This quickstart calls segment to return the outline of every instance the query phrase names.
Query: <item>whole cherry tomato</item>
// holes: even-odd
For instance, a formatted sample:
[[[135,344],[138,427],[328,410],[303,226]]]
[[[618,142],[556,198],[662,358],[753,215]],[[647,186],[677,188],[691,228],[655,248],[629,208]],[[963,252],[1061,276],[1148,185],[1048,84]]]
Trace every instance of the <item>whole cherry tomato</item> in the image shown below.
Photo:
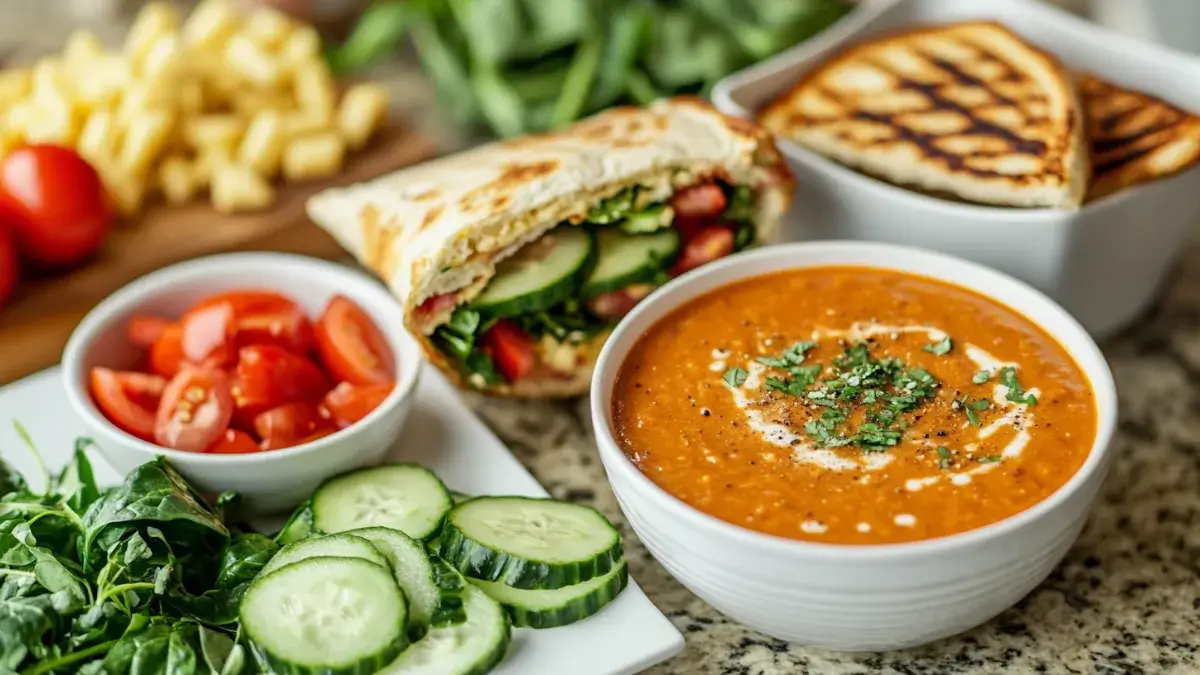
[[[0,223],[0,309],[15,290],[19,277],[19,264],[15,242],[9,230]]]
[[[15,149],[0,162],[0,219],[10,226],[22,256],[32,264],[48,267],[63,267],[76,264],[96,253],[111,230],[112,216],[101,180],[95,169],[71,149],[52,145],[32,145]]]
[[[351,300],[340,295],[332,298],[316,324],[315,332],[318,352],[327,372],[338,380],[362,385],[387,383],[395,379],[394,358],[384,337],[369,316]]]

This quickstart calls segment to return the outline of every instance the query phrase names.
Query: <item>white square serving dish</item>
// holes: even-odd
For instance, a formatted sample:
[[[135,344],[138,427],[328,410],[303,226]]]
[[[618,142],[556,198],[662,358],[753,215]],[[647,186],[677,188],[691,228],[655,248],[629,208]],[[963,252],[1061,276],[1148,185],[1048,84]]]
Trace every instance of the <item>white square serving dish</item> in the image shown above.
[[[681,652],[685,643],[673,624],[654,606],[631,577],[629,586],[613,603],[595,615],[570,626],[546,630],[515,629],[508,654],[490,675],[632,675]],[[470,494],[503,494],[545,496],[547,491],[528,473],[495,435],[472,413],[450,383],[428,363],[420,377],[413,406],[398,443],[386,459],[417,462],[435,471],[450,488]],[[76,437],[88,435],[84,422],[70,413],[60,370],[56,367],[0,388],[0,456],[36,483],[39,473],[34,460],[12,427],[12,419],[21,422],[27,429],[50,470],[56,473],[70,459]],[[96,453],[91,455],[97,481],[104,487],[120,482],[123,477]],[[266,533],[280,527],[279,519],[254,520],[250,523]]]
[[[1079,210],[1001,208],[953,202],[920,194],[861,174],[782,138],[778,142],[798,180],[787,239],[847,239],[891,242],[941,251],[979,262],[1016,276],[1047,293],[1075,316],[1094,337],[1103,337],[1131,323],[1151,304],[1200,214],[1200,168],[1195,167],[1172,177],[1129,189],[1087,204]],[[908,27],[975,19],[996,20],[1039,47],[1057,56],[1070,69],[1091,72],[1110,82],[1163,99],[1184,110],[1200,114],[1200,59],[1116,33],[1043,2],[1035,0],[865,0],[859,8],[821,35],[771,59],[725,78],[713,89],[713,102],[726,114],[748,118],[794,84],[808,70],[847,45]]]

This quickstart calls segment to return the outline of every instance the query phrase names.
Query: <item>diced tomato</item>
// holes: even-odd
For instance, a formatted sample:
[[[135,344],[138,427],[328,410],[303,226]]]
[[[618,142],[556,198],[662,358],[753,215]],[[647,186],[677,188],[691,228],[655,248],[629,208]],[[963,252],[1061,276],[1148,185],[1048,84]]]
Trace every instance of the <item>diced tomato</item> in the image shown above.
[[[395,384],[391,383],[375,385],[357,385],[347,382],[343,382],[327,393],[321,405],[322,412],[339,428],[345,428],[361,420],[381,404],[393,390]]]
[[[153,372],[166,378],[172,378],[179,372],[184,361],[182,341],[182,330],[179,324],[168,324],[156,341],[152,344],[149,354],[149,365]]]
[[[187,312],[180,323],[182,331],[182,351],[185,360],[193,364],[203,364],[221,367],[226,367],[232,365],[236,356],[235,338],[236,326],[233,305],[227,301],[214,304],[203,304]]]
[[[119,428],[144,440],[153,440],[155,429],[155,410],[166,385],[166,380],[158,376],[134,372],[119,372],[104,368],[93,368],[90,377],[90,389],[95,402],[107,419]]]
[[[313,346],[313,329],[312,324],[303,309],[285,296],[274,292],[255,290],[243,290],[222,293],[198,304],[192,311],[227,303],[233,308],[235,341],[238,348],[256,344],[274,344],[301,355],[307,355]]]
[[[155,441],[161,446],[185,451],[202,452],[215,442],[227,430],[233,410],[233,402],[230,392],[229,378],[225,373],[214,368],[202,368],[187,366],[167,384],[157,413],[154,434]]]
[[[332,298],[316,324],[315,333],[318,353],[327,372],[338,380],[362,385],[387,383],[395,379],[394,358],[384,336],[366,313],[351,300],[340,295]]]
[[[430,316],[437,315],[454,308],[456,304],[454,292],[429,297],[417,307],[416,312],[423,315]]]
[[[720,216],[724,211],[727,205],[727,200],[722,188],[714,183],[706,183],[685,188],[675,193],[671,199],[671,205],[677,216],[688,218],[714,218]]]
[[[709,225],[700,229],[689,239],[685,241],[682,251],[671,269],[671,275],[677,276],[732,253],[735,245],[735,237],[731,228],[721,225]]]
[[[147,315],[136,315],[130,320],[127,329],[128,336],[132,344],[141,348],[147,349],[153,346],[172,323],[160,317]]]
[[[534,343],[531,337],[509,320],[500,320],[481,336],[481,348],[490,355],[499,371],[510,383],[515,382],[529,373],[537,363]]]
[[[327,378],[317,365],[307,358],[299,356],[280,346],[263,344],[245,347],[239,350],[237,365],[233,376],[232,391],[238,425],[249,429],[259,414],[283,404],[299,401],[316,404],[330,388]]]
[[[277,449],[296,445],[326,430],[333,431],[331,423],[322,418],[315,405],[301,402],[294,402],[275,407],[257,416],[254,421],[255,431],[262,440],[263,450]]]
[[[252,436],[242,431],[234,429],[228,429],[208,448],[207,452],[213,454],[245,454],[258,452],[262,449]]]
[[[592,299],[587,302],[587,308],[599,318],[609,320],[617,320],[629,313],[635,305],[652,292],[654,287],[647,284],[635,284],[627,288],[603,294]]]

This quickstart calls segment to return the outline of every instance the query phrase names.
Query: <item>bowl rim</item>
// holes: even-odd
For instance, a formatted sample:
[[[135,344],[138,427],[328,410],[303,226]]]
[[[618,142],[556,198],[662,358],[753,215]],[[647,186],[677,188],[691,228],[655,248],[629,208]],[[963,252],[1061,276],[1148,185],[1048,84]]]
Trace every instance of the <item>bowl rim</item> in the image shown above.
[[[873,198],[892,201],[909,209],[926,209],[985,221],[983,225],[1022,223],[1054,223],[1108,208],[1146,192],[1145,188],[1187,173],[1200,173],[1200,166],[1194,166],[1156,181],[1133,186],[1080,205],[1075,209],[1047,207],[1026,208],[954,201],[925,194],[920,191],[868,176],[785,137],[776,136],[775,141],[785,157],[848,184],[856,189],[869,191]],[[864,32],[874,26],[879,17],[904,4],[918,4],[927,0],[872,0],[862,2],[824,31],[767,59],[726,75],[713,86],[711,98],[715,107],[723,113],[751,120],[757,120],[757,111],[744,106],[735,99],[741,89],[778,73],[799,67],[806,73],[825,59],[862,39]],[[1119,50],[1181,70],[1200,71],[1200,63],[1182,51],[1123,34],[1076,16],[1062,8],[1024,0],[1012,0],[1014,9],[1039,20],[1061,32],[1093,35]],[[886,33],[922,24],[913,22],[882,32]],[[1049,52],[1058,59],[1052,49],[1034,44],[1035,48]],[[984,18],[1004,22],[1001,18],[990,16]]]
[[[420,349],[405,331],[398,340],[383,332],[395,356],[400,373],[392,392],[369,414],[357,423],[313,441],[281,449],[241,454],[216,454],[191,452],[162,447],[121,430],[104,416],[92,400],[85,384],[87,376],[83,364],[86,356],[100,335],[100,330],[115,315],[134,311],[172,285],[217,276],[227,269],[251,267],[262,272],[263,282],[242,284],[238,288],[261,288],[287,294],[272,274],[301,276],[314,273],[336,279],[333,292],[355,299],[367,296],[386,309],[382,317],[377,310],[363,309],[377,322],[395,322],[403,330],[403,309],[386,288],[364,273],[339,263],[295,254],[272,252],[235,252],[206,256],[168,266],[142,276],[113,293],[94,307],[74,329],[64,349],[61,364],[61,377],[71,407],[90,427],[108,435],[113,440],[150,457],[160,456],[187,463],[215,465],[247,465],[302,456],[321,451],[351,438],[358,432],[381,421],[414,393],[422,367]]]
[[[616,472],[632,484],[634,493],[646,495],[654,505],[710,534],[783,554],[800,554],[826,559],[870,561],[913,558],[959,551],[1014,534],[1063,506],[1097,474],[1106,472],[1118,419],[1116,387],[1107,361],[1086,330],[1061,306],[1025,282],[985,266],[936,251],[885,243],[849,241],[825,241],[782,244],[739,253],[689,272],[659,288],[630,312],[610,335],[597,360],[588,397],[593,430],[606,473]],[[1068,352],[1090,383],[1097,409],[1096,435],[1085,461],[1066,482],[1034,505],[1003,519],[954,534],[911,542],[879,544],[834,544],[787,538],[745,528],[700,511],[656,484],[631,462],[614,439],[611,411],[614,380],[631,347],[617,347],[641,317],[652,316],[650,326],[697,297],[738,281],[766,274],[824,266],[846,265],[872,267],[912,273],[879,260],[927,261],[936,271],[918,273],[973,291],[1022,315],[1028,321],[1038,326]],[[758,261],[807,251],[826,252],[847,258],[840,262],[802,263],[759,273]],[[1062,331],[1053,331],[1028,317],[1025,308],[997,296],[1002,294],[1023,295],[1062,322]],[[683,291],[700,285],[706,277],[731,267],[745,270],[715,286],[691,293]],[[880,256],[870,262],[855,261],[855,257]],[[975,276],[975,283],[968,285],[962,277]],[[671,296],[683,292],[675,302],[665,302]]]

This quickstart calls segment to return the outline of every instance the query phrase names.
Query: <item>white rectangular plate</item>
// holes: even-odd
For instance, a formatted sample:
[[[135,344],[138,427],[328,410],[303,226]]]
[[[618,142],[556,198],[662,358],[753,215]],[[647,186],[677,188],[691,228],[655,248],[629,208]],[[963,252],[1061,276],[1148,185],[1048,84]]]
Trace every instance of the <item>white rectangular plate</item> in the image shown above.
[[[636,673],[681,652],[684,642],[676,628],[658,611],[632,579],[629,586],[614,603],[595,616],[571,626],[541,631],[517,629],[508,656],[493,673],[497,675],[623,675]],[[440,374],[426,366],[417,391],[417,401],[391,459],[417,461],[438,473],[450,488],[470,494],[507,494],[541,496],[548,494],[470,410]],[[12,428],[11,419],[19,420],[29,431],[52,472],[68,461],[75,437],[84,434],[83,424],[70,413],[56,367],[0,389],[0,455],[32,480],[36,480],[37,467]],[[94,452],[96,478],[103,486],[119,482],[122,478]]]

